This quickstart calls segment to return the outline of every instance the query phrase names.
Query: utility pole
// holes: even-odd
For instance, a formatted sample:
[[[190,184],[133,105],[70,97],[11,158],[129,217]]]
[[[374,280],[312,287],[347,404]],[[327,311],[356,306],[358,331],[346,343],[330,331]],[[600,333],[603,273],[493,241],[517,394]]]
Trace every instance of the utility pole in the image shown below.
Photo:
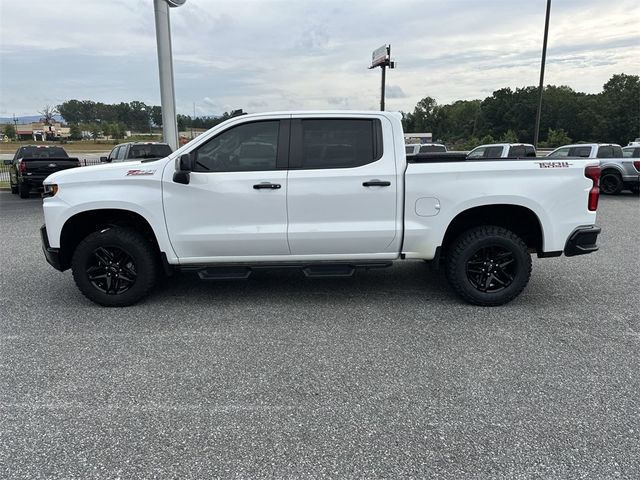
[[[170,24],[170,16],[169,11],[170,7],[178,7],[184,4],[187,0],[154,0],[155,21],[158,59],[163,128],[163,133],[164,141],[168,143],[174,150],[178,148],[178,133],[175,102],[175,96],[172,55]]]
[[[539,138],[539,134],[541,114],[542,102],[544,83],[544,78],[546,57],[549,23],[551,3],[551,0],[547,0],[545,23],[542,53],[538,97],[538,102],[536,118],[534,138],[534,147],[537,147]]]
[[[391,49],[391,45],[384,45],[373,51],[372,57],[372,63],[369,69],[372,69],[379,66],[381,67],[381,85],[380,108],[381,112],[385,110],[385,101],[386,79],[386,69],[387,67],[391,69],[395,68],[395,62],[391,60],[390,53]]]

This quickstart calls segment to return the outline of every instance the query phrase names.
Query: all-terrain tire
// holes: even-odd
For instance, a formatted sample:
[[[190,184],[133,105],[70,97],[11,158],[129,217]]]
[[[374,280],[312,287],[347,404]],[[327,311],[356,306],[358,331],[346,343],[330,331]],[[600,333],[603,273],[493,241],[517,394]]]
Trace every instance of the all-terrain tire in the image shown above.
[[[622,178],[618,173],[610,172],[606,172],[600,179],[600,189],[601,193],[610,195],[614,195],[618,194],[622,191],[624,186]]]
[[[25,199],[29,198],[30,196],[30,190],[29,186],[24,183],[25,182],[18,181],[18,189],[20,198]]]
[[[447,249],[445,270],[448,281],[456,293],[469,303],[482,306],[495,306],[508,303],[520,294],[529,281],[532,265],[531,258],[526,245],[520,237],[508,229],[496,226],[480,226],[466,231],[456,238]],[[497,258],[491,260],[492,255]]]
[[[12,194],[18,194],[18,186],[16,185],[10,184],[10,189]]]
[[[148,295],[154,287],[160,270],[156,249],[148,239],[136,231],[121,227],[113,227],[90,234],[79,243],[72,256],[72,270],[74,281],[82,293],[90,300],[102,306],[117,307],[131,306]]]

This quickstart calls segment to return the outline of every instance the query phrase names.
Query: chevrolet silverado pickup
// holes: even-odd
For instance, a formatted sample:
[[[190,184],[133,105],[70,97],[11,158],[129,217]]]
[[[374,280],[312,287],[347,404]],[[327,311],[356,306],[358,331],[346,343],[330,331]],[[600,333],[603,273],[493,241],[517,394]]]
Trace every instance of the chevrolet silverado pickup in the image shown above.
[[[594,144],[582,144],[568,145],[560,147],[551,152],[547,157],[552,158],[561,159],[573,157],[599,160],[601,171],[601,191],[605,194],[619,194],[625,187],[635,193],[640,192],[640,162],[634,160],[626,155],[620,145],[616,144]]]
[[[178,269],[196,271],[202,279],[245,278],[258,268],[299,268],[308,276],[346,276],[361,268],[387,267],[396,261],[432,261],[443,266],[450,285],[464,300],[480,306],[502,305],[518,296],[530,280],[532,252],[541,257],[571,256],[595,252],[600,228],[595,226],[599,176],[598,161],[553,161],[531,158],[517,160],[446,158],[441,163],[431,154],[406,157],[400,114],[384,112],[287,112],[240,116],[221,123],[167,157],[158,160],[108,164],[55,173],[46,179],[43,203],[45,222],[40,232],[46,261],[59,270],[71,269],[78,288],[89,299],[103,306],[130,306],[150,293],[158,277]]]
[[[71,158],[62,147],[45,145],[26,145],[18,148],[12,160],[6,160],[5,162],[9,167],[9,173],[11,193],[18,194],[22,198],[28,198],[32,190],[41,190],[43,187],[43,180],[54,172],[80,166],[79,158]]]

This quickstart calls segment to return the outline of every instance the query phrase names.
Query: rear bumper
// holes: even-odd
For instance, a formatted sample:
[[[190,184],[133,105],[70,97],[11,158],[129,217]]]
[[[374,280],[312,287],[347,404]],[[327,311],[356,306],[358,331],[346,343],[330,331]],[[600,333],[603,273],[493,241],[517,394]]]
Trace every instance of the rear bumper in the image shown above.
[[[59,249],[50,247],[47,234],[46,227],[44,224],[40,229],[41,240],[42,244],[42,248],[46,261],[57,270],[62,271],[64,270],[61,265],[60,258],[60,254]]]
[[[600,227],[593,225],[594,226],[583,227],[579,227],[573,231],[566,242],[564,252],[565,256],[572,256],[588,254],[597,251],[599,248],[597,244],[597,238],[601,231]]]
[[[20,179],[21,180],[23,184],[27,185],[31,188],[42,188],[44,180],[46,179],[48,175],[45,176],[39,175],[35,176],[21,176]]]

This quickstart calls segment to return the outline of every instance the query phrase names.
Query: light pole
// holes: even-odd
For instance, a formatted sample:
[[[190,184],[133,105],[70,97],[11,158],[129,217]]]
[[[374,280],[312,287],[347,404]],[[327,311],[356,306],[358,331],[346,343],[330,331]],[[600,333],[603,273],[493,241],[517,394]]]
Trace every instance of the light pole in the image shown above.
[[[173,72],[169,7],[178,7],[184,4],[187,0],[154,0],[154,6],[157,46],[159,73],[164,141],[168,143],[174,150],[178,148],[178,134],[175,101],[175,94]]]
[[[544,77],[546,57],[547,43],[549,23],[551,3],[551,0],[547,0],[543,46],[540,73],[540,77],[538,97],[538,102],[536,118],[534,138],[534,147],[537,147],[538,143],[541,114],[543,90],[544,84]]]

